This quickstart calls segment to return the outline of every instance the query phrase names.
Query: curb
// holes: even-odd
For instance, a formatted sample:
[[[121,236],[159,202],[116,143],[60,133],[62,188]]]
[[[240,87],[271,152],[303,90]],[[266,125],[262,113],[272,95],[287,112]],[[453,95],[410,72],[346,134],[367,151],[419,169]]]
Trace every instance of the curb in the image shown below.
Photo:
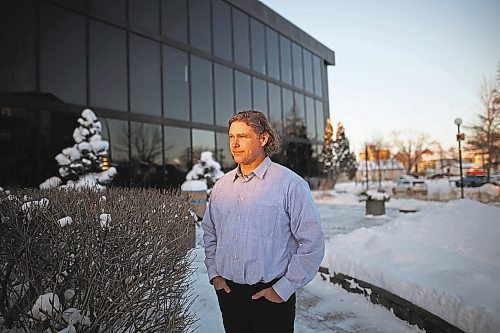
[[[420,329],[424,330],[428,333],[438,332],[449,333],[465,333],[464,331],[426,310],[384,289],[363,281],[341,273],[335,273],[331,276],[328,268],[320,267],[319,271],[324,279],[328,279],[323,274],[330,275],[330,282],[337,284],[349,292],[361,294],[369,298],[373,304],[379,304],[390,310],[399,318],[407,322],[411,325],[417,325]]]

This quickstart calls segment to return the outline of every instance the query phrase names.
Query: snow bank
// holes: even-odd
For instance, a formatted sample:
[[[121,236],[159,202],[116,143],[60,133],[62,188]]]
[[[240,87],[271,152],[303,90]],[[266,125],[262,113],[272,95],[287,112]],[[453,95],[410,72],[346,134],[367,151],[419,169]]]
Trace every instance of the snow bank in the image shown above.
[[[445,204],[427,206],[419,213],[401,216],[391,223],[369,229],[361,228],[344,235],[340,234],[331,239],[323,264],[332,272],[339,272],[368,282],[388,290],[422,307],[467,332],[496,332],[500,326],[500,262],[500,247],[498,243],[500,236],[500,209],[469,200],[457,200]]]

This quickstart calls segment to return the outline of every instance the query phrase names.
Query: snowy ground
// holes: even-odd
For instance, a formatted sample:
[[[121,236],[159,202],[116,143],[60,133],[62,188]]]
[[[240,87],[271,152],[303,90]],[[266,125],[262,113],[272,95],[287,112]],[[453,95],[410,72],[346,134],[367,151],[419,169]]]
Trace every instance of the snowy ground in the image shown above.
[[[345,273],[389,290],[425,308],[467,332],[493,332],[500,327],[498,316],[500,312],[500,246],[500,208],[465,199],[446,202],[426,201],[406,198],[390,200],[386,206],[386,215],[379,217],[365,217],[363,205],[354,193],[360,188],[351,184],[339,184],[336,192],[314,192],[322,220],[327,246],[327,253],[322,264],[332,271]],[[395,317],[391,312],[380,306],[371,304],[364,296],[348,293],[338,286],[326,281],[318,274],[310,284],[298,292],[297,307],[296,332],[419,332],[418,327],[412,327]],[[196,257],[193,266],[198,269],[195,274],[194,292],[198,297],[192,308],[199,320],[197,332],[223,332],[221,319],[213,287],[208,283],[203,262],[203,250],[200,243],[194,252]],[[445,195],[454,189],[443,182],[435,182],[429,186],[429,193],[439,192]],[[415,208],[419,212],[412,214],[399,213],[399,208]],[[499,191],[488,186],[481,189],[472,189],[474,193]],[[198,228],[198,238],[202,234]]]

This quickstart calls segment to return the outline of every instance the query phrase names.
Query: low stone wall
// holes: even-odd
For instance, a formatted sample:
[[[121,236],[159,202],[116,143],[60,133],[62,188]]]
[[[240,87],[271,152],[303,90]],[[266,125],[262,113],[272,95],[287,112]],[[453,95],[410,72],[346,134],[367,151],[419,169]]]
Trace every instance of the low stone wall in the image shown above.
[[[396,316],[412,325],[416,325],[428,333],[438,332],[449,333],[465,333],[461,329],[457,328],[441,318],[418,306],[384,289],[378,287],[371,284],[344,274],[338,273],[331,276],[327,268],[321,267],[319,271],[325,280],[328,279],[323,274],[328,275],[330,282],[341,285],[347,291],[360,294],[370,298],[372,303],[382,305],[388,309],[391,309]]]

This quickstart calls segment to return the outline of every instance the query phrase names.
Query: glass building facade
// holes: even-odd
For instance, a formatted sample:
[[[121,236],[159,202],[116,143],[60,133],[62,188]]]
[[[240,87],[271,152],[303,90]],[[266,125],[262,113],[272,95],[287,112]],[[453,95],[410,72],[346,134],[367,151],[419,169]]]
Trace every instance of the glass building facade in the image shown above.
[[[54,158],[63,148],[74,145],[72,134],[81,111],[87,107],[94,111],[103,125],[102,136],[110,142],[110,159],[118,170],[114,185],[170,187],[182,183],[186,173],[198,159],[201,151],[210,150],[226,172],[235,166],[228,146],[227,121],[236,111],[254,109],[264,112],[282,135],[284,143],[282,151],[274,160],[291,168],[305,178],[319,175],[317,157],[322,148],[325,121],[329,112],[326,66],[334,64],[334,52],[256,0],[6,0],[0,15],[0,40],[3,51],[0,56],[0,186],[36,186],[46,178],[57,175],[57,164]]]

